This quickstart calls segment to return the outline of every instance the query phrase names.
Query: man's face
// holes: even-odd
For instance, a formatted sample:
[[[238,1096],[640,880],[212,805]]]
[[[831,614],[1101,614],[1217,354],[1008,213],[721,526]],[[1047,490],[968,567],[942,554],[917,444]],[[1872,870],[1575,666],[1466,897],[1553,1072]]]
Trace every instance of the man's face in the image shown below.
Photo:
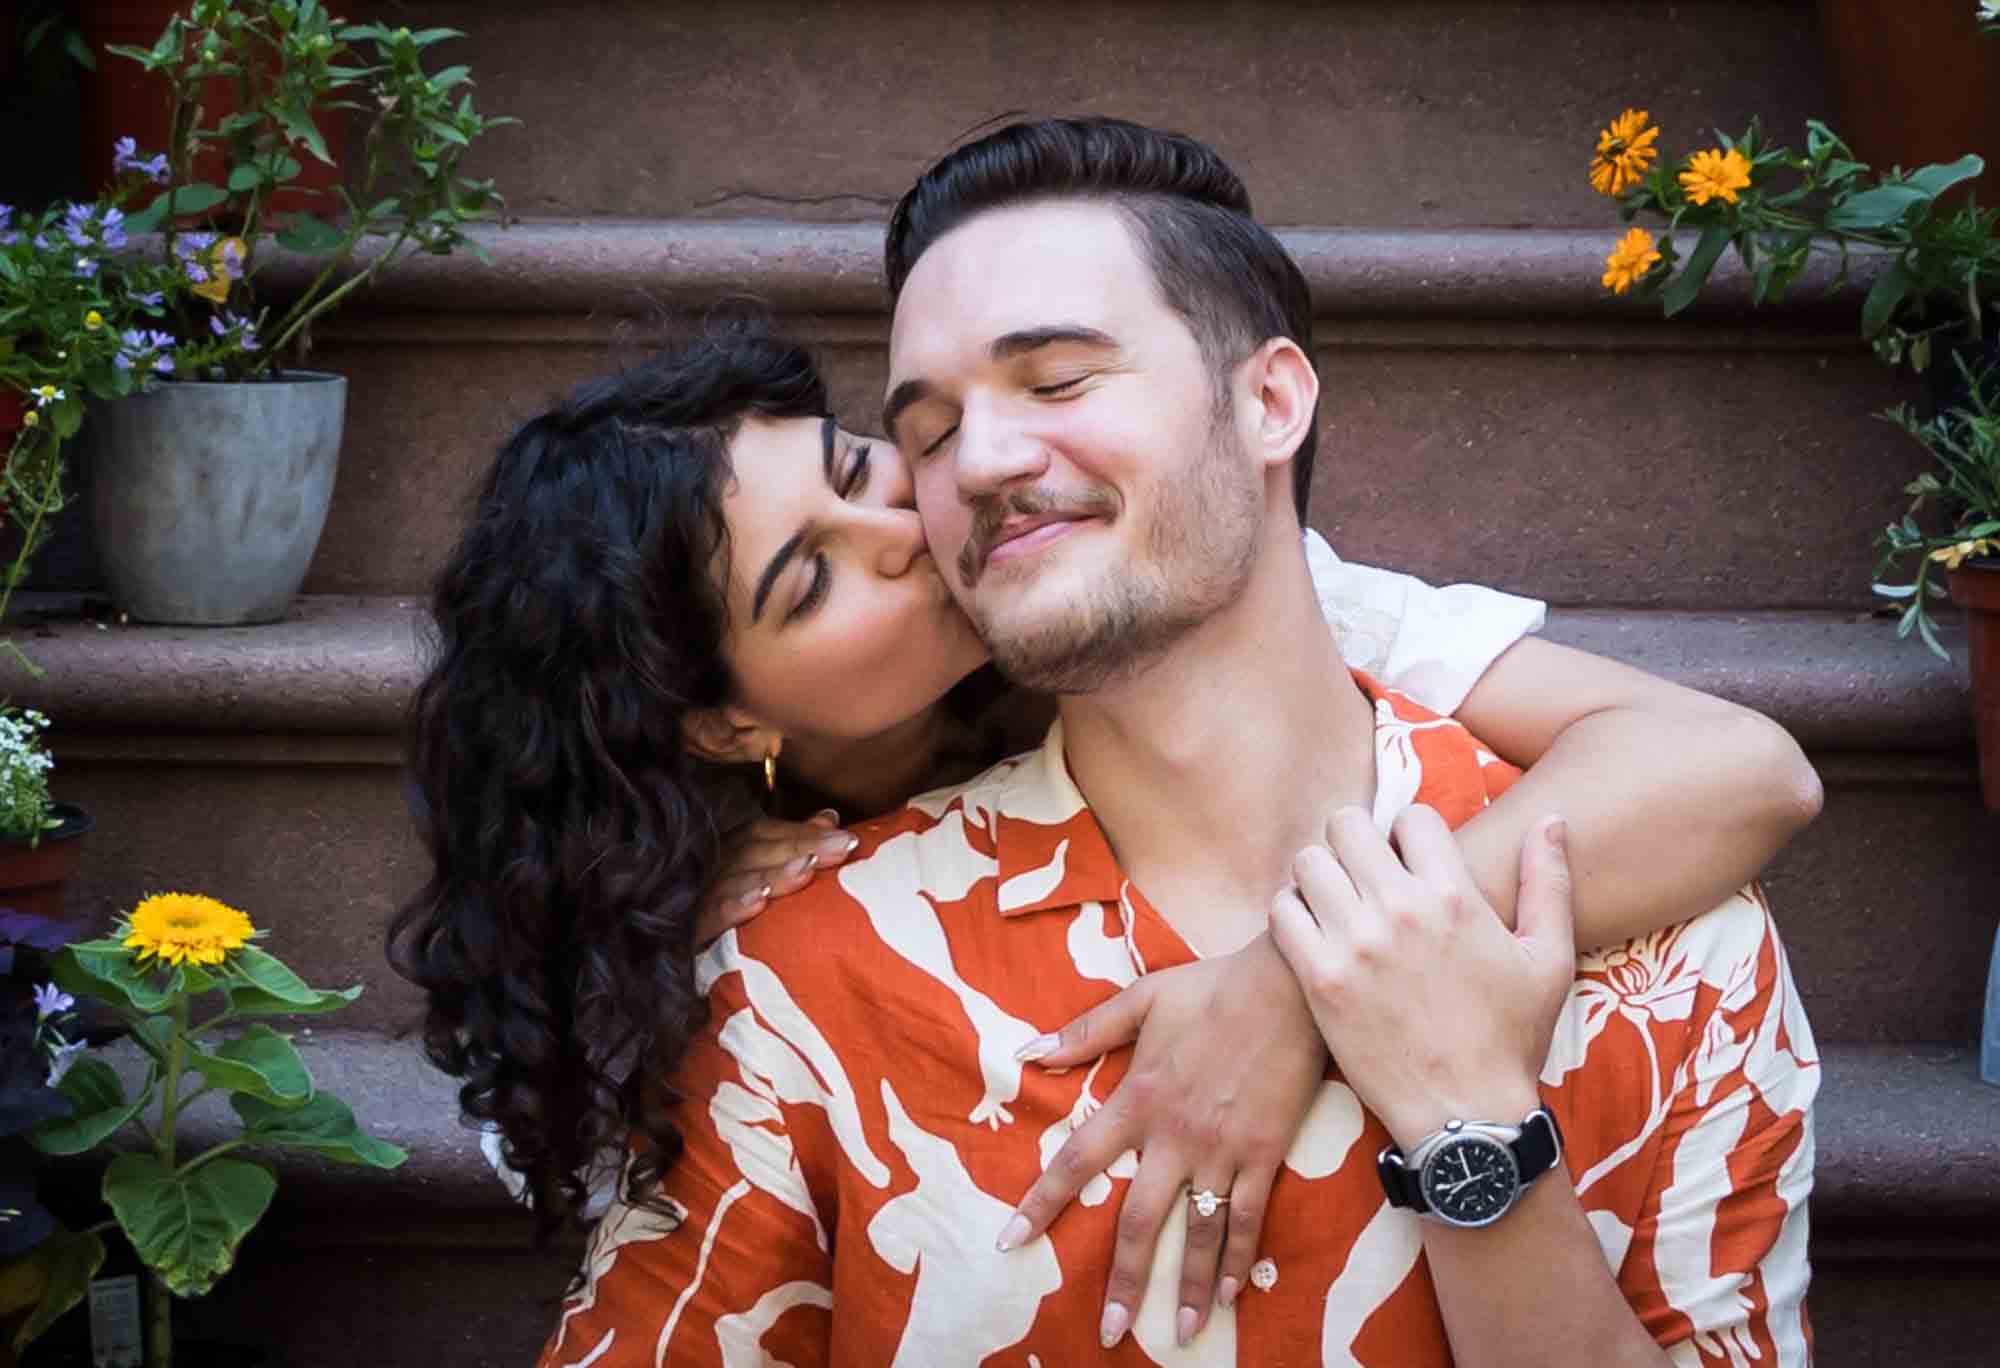
[[[987,212],[942,237],[916,264],[897,303],[890,348],[889,431],[913,464],[917,502],[935,561],[1005,673],[1024,686],[1062,693],[1085,692],[1120,678],[1238,595],[1254,557],[1264,494],[1262,474],[1237,431],[1225,381],[1214,378],[1191,332],[1160,300],[1157,285],[1122,216],[1106,204],[1066,201]]]

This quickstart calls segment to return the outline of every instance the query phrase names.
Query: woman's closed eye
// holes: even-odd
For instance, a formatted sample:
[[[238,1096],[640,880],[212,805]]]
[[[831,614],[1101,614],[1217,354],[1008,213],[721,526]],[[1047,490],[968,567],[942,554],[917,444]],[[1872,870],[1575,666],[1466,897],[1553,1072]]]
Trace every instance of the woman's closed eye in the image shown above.
[[[823,550],[814,552],[811,559],[811,579],[805,592],[787,614],[785,620],[787,624],[801,619],[812,613],[826,598],[831,586],[831,571],[828,555]]]
[[[1067,379],[1031,387],[1031,393],[1039,397],[1059,397],[1072,391],[1089,377],[1084,374]]]
[[[856,443],[853,447],[850,462],[837,492],[843,499],[851,499],[866,487],[871,469],[871,443]]]

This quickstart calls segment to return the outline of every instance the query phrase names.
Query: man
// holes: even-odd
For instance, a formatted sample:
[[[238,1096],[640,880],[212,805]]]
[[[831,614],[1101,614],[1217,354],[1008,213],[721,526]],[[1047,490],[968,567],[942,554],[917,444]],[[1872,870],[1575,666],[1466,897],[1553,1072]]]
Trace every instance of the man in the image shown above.
[[[1313,425],[1318,381],[1294,327],[1305,287],[1281,249],[1239,208],[1236,178],[1200,144],[1105,120],[1010,127],[943,160],[906,198],[891,227],[890,431],[913,460],[928,539],[948,581],[1012,679],[1062,695],[1061,719],[1042,749],[865,829],[863,849],[791,912],[723,937],[701,963],[712,1023],[680,1078],[687,1149],[670,1174],[671,1213],[614,1208],[545,1363],[1068,1363],[1102,1349],[1131,1363],[1806,1363],[1804,1199],[1810,1184],[1814,1049],[1765,908],[1755,896],[1576,966],[1559,822],[1525,847],[1517,935],[1487,909],[1447,834],[1514,777],[1460,727],[1349,675],[1319,617],[1300,547],[1294,462]],[[1252,1292],[1190,1325],[1171,1270],[1228,1219],[1233,1174],[1199,1172],[1166,1229],[1147,1286],[1099,1295],[1119,1232],[1105,1196],[1135,1170],[1129,1155],[1110,1165],[1046,1238],[1025,1239],[1003,1194],[1024,1191],[1119,1079],[1121,1059],[1058,1074],[1025,1065],[1053,1048],[1046,1033],[1143,973],[1254,942],[1269,926],[1337,1060],[1271,1194]],[[1236,308],[1234,280],[1262,278],[1270,314]]]

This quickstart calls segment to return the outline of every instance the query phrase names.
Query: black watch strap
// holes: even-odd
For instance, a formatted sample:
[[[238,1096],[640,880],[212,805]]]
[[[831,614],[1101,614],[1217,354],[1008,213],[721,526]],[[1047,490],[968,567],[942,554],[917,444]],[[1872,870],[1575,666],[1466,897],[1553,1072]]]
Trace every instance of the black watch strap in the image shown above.
[[[1554,1167],[1560,1161],[1562,1149],[1561,1133],[1553,1114],[1546,1108],[1538,1108],[1521,1123],[1518,1136],[1509,1146],[1515,1158],[1523,1189]],[[1378,1157],[1378,1172],[1391,1205],[1422,1213],[1430,1208],[1422,1192],[1420,1171],[1406,1165],[1401,1149],[1391,1144]]]

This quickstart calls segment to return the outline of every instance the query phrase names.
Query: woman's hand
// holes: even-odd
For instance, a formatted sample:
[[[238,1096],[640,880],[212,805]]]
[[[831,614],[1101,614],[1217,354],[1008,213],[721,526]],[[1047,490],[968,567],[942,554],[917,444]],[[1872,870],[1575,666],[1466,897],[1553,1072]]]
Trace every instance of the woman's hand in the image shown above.
[[[728,862],[703,901],[696,928],[696,947],[705,947],[728,930],[758,916],[771,901],[802,888],[816,869],[840,864],[858,844],[858,838],[839,829],[837,813],[825,809],[804,823],[791,823],[762,817],[738,831],[728,853]]]
[[[1230,1306],[1248,1279],[1273,1182],[1324,1076],[1327,1056],[1301,990],[1266,936],[1237,953],[1155,972],[1021,1052],[1051,1069],[1082,1064],[1138,1039],[1131,1069],[1103,1106],[1070,1136],[1021,1203],[1002,1238],[1003,1248],[1014,1248],[1043,1232],[1080,1190],[1130,1148],[1140,1150],[1140,1166],[1123,1200],[1101,1331],[1104,1347],[1114,1346],[1130,1327],[1148,1280],[1160,1230],[1175,1202],[1187,1202],[1187,1239],[1181,1270],[1177,1336],[1184,1345],[1205,1325],[1214,1299]],[[1197,1210],[1189,1194],[1206,1190],[1229,1199],[1206,1216]]]
[[[1309,846],[1294,861],[1295,887],[1277,895],[1271,915],[1271,935],[1301,984],[1323,1037],[1339,1059],[1342,1077],[1405,1148],[1454,1119],[1515,1122],[1539,1105],[1537,1081],[1576,968],[1570,882],[1561,822],[1542,820],[1519,851],[1518,928],[1505,927],[1479,890],[1449,829],[1434,808],[1413,805],[1396,819],[1393,849],[1362,808],[1343,808],[1327,825],[1327,845]]]

